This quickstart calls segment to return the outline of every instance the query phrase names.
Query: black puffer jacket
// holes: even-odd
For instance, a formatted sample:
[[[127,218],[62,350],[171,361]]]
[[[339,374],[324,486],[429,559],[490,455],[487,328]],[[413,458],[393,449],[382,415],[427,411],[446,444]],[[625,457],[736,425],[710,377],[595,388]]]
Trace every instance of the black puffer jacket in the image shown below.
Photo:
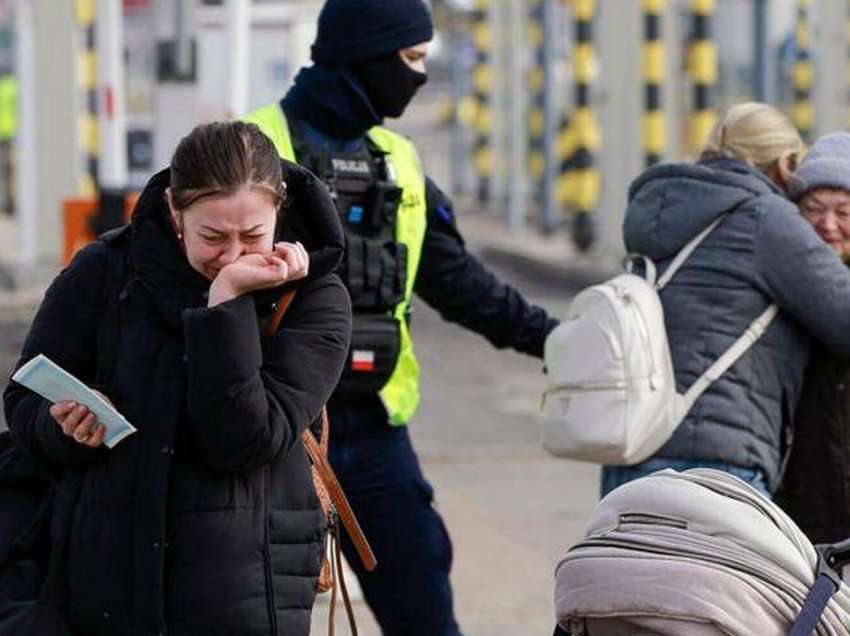
[[[813,352],[795,417],[795,435],[790,456],[776,501],[794,520],[813,543],[835,543],[850,538],[850,360],[838,356],[818,346]]]
[[[70,541],[68,615],[75,632],[88,636],[152,634],[186,635],[305,636],[309,633],[310,615],[320,563],[323,522],[300,433],[316,418],[339,378],[350,338],[351,314],[347,292],[333,272],[343,253],[343,235],[326,188],[303,169],[286,165],[291,204],[280,235],[301,240],[311,254],[310,278],[297,283],[299,290],[276,337],[263,342],[261,325],[284,288],[243,296],[213,308],[205,308],[209,283],[188,266],[167,221],[163,193],[168,181],[167,170],[153,177],[140,199],[129,231],[109,245],[99,241],[82,250],[51,286],[34,321],[19,364],[42,352],[86,382],[94,383],[99,329],[109,249],[119,249],[128,257],[125,279],[120,287],[120,324],[111,384],[103,389],[138,431],[112,449],[89,450],[62,436],[43,399],[12,383],[5,393],[6,415],[16,444],[29,452],[83,473],[84,483],[74,514]]]

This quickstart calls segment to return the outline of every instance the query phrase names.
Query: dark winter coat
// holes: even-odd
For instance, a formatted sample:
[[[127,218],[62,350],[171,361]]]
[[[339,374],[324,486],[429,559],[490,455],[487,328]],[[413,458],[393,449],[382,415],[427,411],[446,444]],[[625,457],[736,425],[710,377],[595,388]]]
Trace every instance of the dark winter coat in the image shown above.
[[[683,393],[747,328],[774,301],[781,310],[763,337],[725,374],[708,388],[666,445],[660,449],[655,457],[725,462],[763,471],[772,490],[776,488],[782,457],[788,445],[809,351],[809,336],[813,336],[834,351],[850,356],[850,272],[776,187],[758,171],[732,159],[717,159],[694,165],[664,165],[648,170],[631,186],[624,227],[626,250],[648,255],[664,270],[678,251],[701,230],[726,212],[732,212],[691,256],[661,294],[678,389]]]
[[[343,237],[333,204],[324,186],[303,170],[288,164],[285,174],[291,199],[281,237],[301,240],[311,254],[310,277],[297,283],[298,292],[277,335],[264,341],[260,331],[283,287],[237,298],[212,308],[205,307],[209,282],[190,268],[169,225],[163,195],[169,172],[156,174],[143,192],[129,230],[109,245],[99,241],[83,249],[50,287],[33,323],[19,365],[41,352],[83,380],[94,384],[98,323],[102,316],[108,250],[118,249],[127,257],[127,270],[118,295],[120,324],[111,384],[102,389],[138,431],[112,449],[88,449],[65,437],[49,415],[47,401],[12,383],[5,393],[6,416],[16,444],[29,453],[83,472],[84,482],[71,527],[67,616],[76,632],[87,636],[153,634],[188,635],[307,636],[322,550],[323,522],[300,433],[316,418],[338,380],[350,342],[351,314],[347,293],[334,273],[343,252]]]
[[[835,543],[850,538],[850,360],[836,356],[818,346],[813,352],[795,417],[795,435],[790,456],[776,500],[814,543]]]

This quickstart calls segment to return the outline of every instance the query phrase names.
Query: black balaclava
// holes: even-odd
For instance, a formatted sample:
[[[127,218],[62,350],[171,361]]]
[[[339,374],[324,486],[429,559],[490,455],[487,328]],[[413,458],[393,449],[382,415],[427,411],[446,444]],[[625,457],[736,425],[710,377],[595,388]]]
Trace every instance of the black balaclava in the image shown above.
[[[320,14],[316,39],[312,47],[313,66],[301,69],[295,79],[293,86],[282,101],[284,111],[306,121],[321,132],[340,139],[356,139],[387,117],[398,116],[410,100],[425,78],[408,67],[399,57],[400,50],[429,41],[433,38],[433,24],[429,10],[423,0],[327,0]],[[381,64],[386,64],[389,70],[380,70]]]
[[[423,0],[327,0],[320,13],[316,39],[311,50],[313,61],[320,64],[351,65],[380,57],[389,53],[429,41],[433,38],[433,24],[430,12]]]
[[[427,74],[412,69],[402,58],[397,50],[380,57],[354,65],[353,69],[378,116],[393,118],[400,117],[420,87],[427,82]]]

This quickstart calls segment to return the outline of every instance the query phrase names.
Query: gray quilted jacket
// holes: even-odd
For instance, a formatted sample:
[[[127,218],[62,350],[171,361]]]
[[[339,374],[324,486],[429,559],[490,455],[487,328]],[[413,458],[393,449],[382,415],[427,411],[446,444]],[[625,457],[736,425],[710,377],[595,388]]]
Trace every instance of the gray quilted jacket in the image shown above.
[[[792,420],[808,359],[810,335],[838,354],[850,357],[850,272],[800,215],[795,205],[758,171],[731,159],[715,159],[695,164],[660,165],[645,172],[631,186],[624,224],[626,250],[650,256],[662,272],[676,253],[702,229],[720,215],[734,210],[692,255],[661,294],[678,387],[681,393],[744,332],[750,322],[775,300],[781,310],[761,340],[703,394],[667,444],[659,450],[655,457],[725,462],[744,467],[762,469],[772,490],[777,485],[782,459],[794,433]]]

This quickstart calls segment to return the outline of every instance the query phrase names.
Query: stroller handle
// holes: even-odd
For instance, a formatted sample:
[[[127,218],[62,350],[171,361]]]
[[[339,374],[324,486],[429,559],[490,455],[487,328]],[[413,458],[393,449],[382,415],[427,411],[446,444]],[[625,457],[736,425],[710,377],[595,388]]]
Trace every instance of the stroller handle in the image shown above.
[[[839,570],[850,563],[850,538],[834,544],[817,545],[816,548],[826,562],[828,566],[834,569]]]

